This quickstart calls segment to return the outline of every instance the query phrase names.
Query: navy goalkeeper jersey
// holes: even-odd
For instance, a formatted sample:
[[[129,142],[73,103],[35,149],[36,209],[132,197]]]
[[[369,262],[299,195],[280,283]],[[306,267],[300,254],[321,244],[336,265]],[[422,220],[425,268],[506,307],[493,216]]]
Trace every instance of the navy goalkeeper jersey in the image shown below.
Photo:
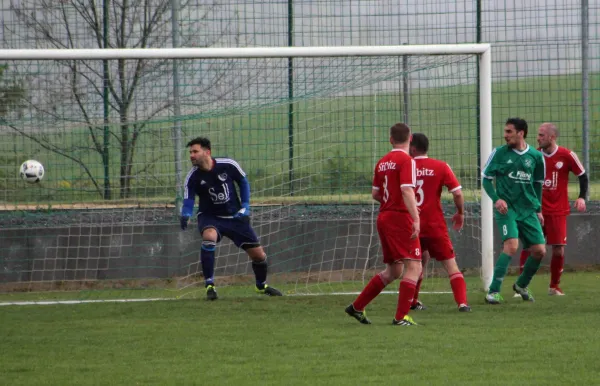
[[[184,185],[184,201],[182,210],[182,214],[191,217],[196,194],[199,197],[198,214],[205,213],[224,217],[228,217],[232,216],[241,209],[240,199],[237,192],[235,183],[239,184],[246,180],[246,174],[235,160],[228,158],[213,158],[214,163],[211,171],[204,171],[194,166],[187,175]]]

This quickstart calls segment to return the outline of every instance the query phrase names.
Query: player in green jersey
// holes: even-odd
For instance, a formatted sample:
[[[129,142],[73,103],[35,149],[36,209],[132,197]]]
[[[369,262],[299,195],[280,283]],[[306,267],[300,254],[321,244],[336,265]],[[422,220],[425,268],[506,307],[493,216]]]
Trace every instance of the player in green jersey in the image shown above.
[[[521,239],[524,248],[529,248],[531,253],[521,274],[512,288],[526,301],[534,301],[533,296],[527,287],[538,270],[545,252],[545,240],[542,229],[544,219],[541,213],[542,187],[545,179],[545,163],[541,153],[528,145],[525,140],[528,129],[527,122],[520,118],[510,118],[505,122],[504,137],[506,144],[495,149],[490,156],[482,173],[484,189],[494,203],[494,216],[503,241],[503,250],[495,264],[493,279],[485,299],[488,304],[498,304],[503,300],[499,290],[511,260],[518,250],[518,240]],[[495,185],[491,182],[495,179]]]

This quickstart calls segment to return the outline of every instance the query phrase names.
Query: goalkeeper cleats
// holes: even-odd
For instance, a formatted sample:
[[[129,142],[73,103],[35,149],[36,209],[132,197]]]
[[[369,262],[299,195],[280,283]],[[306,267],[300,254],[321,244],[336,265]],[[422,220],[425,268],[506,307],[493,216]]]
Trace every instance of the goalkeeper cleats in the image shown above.
[[[504,300],[500,293],[496,292],[491,292],[493,293],[488,293],[485,298],[485,302],[488,304],[493,304],[491,305],[499,304]]]
[[[471,312],[471,307],[469,305],[465,304],[460,304],[458,308],[458,311],[461,312]]]
[[[427,308],[421,301],[417,301],[417,302],[412,304],[410,307],[411,310],[426,310]]]
[[[556,287],[550,287],[548,290],[548,295],[553,296],[563,296],[565,295],[561,288],[560,289],[557,285]]]
[[[206,288],[206,299],[211,301],[219,299],[214,285],[208,285]]]
[[[267,285],[266,286],[265,284],[263,289],[259,289],[258,287],[255,288],[257,293],[262,294],[269,296],[283,296],[283,294],[278,290],[274,288]]]
[[[353,317],[362,324],[371,324],[371,321],[367,318],[366,313],[365,311],[358,311],[354,308],[353,304],[351,304],[347,307],[346,307],[345,311],[349,316]]]
[[[408,315],[407,314],[404,318],[398,321],[399,320],[394,319],[392,323],[393,325],[406,326],[413,326],[418,324]]]
[[[513,285],[513,289],[516,293],[520,295],[524,302],[525,301],[529,301],[533,302],[534,298],[532,294],[528,288],[523,288],[519,287],[516,283],[514,284]]]

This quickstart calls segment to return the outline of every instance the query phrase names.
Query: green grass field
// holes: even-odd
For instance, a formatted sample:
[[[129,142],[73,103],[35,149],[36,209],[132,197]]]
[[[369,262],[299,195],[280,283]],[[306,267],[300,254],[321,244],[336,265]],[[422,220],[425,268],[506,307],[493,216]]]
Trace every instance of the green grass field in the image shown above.
[[[420,326],[406,328],[391,325],[397,297],[384,293],[367,309],[374,325],[364,326],[345,315],[343,310],[354,296],[307,296],[275,298],[226,296],[212,303],[201,300],[38,306],[6,306],[0,312],[3,335],[0,353],[0,378],[5,385],[78,385],[99,384],[122,385],[208,384],[215,385],[302,385],[395,384],[424,385],[443,384],[490,385],[595,385],[600,377],[597,354],[600,343],[598,301],[600,294],[600,273],[565,273],[563,283],[567,297],[548,297],[545,293],[548,275],[535,277],[532,287],[537,297],[536,303],[525,303],[511,297],[509,285],[515,277],[508,277],[503,290],[507,302],[499,306],[484,305],[482,292],[469,292],[473,313],[461,314],[456,311],[451,295],[423,295],[422,299],[431,309],[412,314]]]

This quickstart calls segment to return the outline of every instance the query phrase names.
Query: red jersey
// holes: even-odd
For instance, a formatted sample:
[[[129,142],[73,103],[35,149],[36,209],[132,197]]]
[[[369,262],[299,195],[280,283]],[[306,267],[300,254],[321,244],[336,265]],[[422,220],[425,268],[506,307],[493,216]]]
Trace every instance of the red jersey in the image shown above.
[[[452,170],[448,164],[442,161],[424,156],[418,156],[414,158],[416,163],[417,173],[416,201],[419,208],[420,222],[420,237],[441,237],[447,234],[447,228],[441,204],[441,193],[444,186],[451,192],[461,189],[461,186]]]
[[[393,149],[377,162],[374,172],[373,189],[379,190],[382,200],[380,207],[380,212],[389,211],[403,212],[408,213],[408,209],[405,205],[401,189],[403,187],[410,187],[414,188],[416,185],[416,176],[415,163],[408,153],[400,149]]]
[[[574,152],[566,148],[558,146],[556,150],[551,154],[547,154],[539,148],[544,156],[546,174],[543,188],[542,205],[542,213],[550,215],[567,215],[571,212],[568,198],[568,192],[569,172],[573,172],[575,175],[579,176],[585,173],[585,169]]]

